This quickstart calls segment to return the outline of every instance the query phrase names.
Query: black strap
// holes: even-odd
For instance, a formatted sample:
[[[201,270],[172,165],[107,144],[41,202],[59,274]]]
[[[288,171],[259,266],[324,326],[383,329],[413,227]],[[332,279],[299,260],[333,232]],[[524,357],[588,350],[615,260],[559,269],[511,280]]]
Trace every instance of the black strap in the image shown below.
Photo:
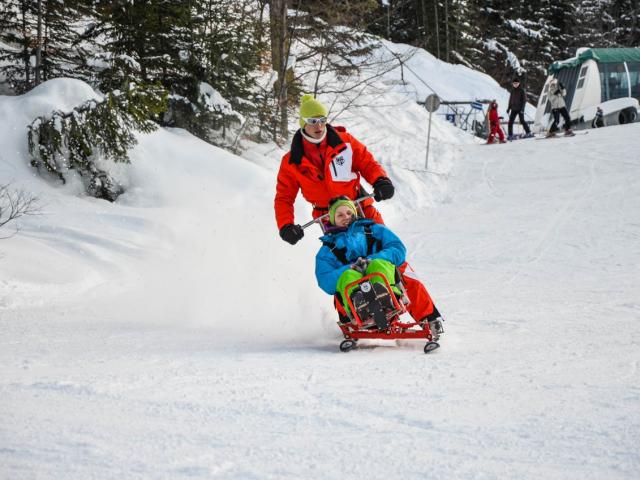
[[[372,229],[370,224],[364,225],[364,231],[366,236],[367,242],[367,256],[368,256],[380,250],[382,245],[380,240],[373,237],[372,233]]]
[[[330,250],[336,257],[339,261],[345,265],[352,263],[346,259],[346,247],[340,248],[336,247],[335,243],[331,242],[323,241],[323,245],[330,249]]]

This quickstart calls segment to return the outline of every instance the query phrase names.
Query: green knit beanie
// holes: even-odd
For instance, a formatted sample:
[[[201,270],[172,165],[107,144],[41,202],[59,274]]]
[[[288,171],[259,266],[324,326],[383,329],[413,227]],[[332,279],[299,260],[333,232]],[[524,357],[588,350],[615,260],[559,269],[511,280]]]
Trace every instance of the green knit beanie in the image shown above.
[[[349,207],[352,211],[355,219],[358,215],[358,213],[354,202],[346,198],[339,198],[330,205],[329,210],[329,219],[331,224],[335,226],[335,215],[337,208],[344,205]]]
[[[300,116],[299,122],[301,129],[305,124],[303,118],[311,118],[326,117],[328,114],[327,108],[319,101],[314,98],[312,94],[306,94],[301,97],[301,103],[299,112]]]

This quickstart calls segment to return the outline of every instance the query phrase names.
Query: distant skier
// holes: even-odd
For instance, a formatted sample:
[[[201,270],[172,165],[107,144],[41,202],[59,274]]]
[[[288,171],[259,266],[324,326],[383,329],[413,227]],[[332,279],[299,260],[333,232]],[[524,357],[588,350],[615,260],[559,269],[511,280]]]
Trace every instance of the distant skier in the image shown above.
[[[508,129],[508,134],[507,139],[510,140],[514,139],[513,132],[513,125],[516,117],[518,117],[521,124],[525,132],[525,137],[529,137],[533,136],[525,119],[524,112],[527,101],[527,95],[518,78],[515,78],[512,83],[513,88],[510,95],[507,113],[509,114]]]
[[[490,129],[490,133],[486,144],[492,144],[496,135],[498,135],[500,143],[506,143],[504,133],[500,125],[500,119],[503,117],[499,117],[498,110],[498,106],[497,101],[493,100],[490,105],[487,114],[489,121]]]
[[[553,122],[546,137],[553,137],[559,129],[558,127],[560,114],[562,115],[564,122],[563,127],[565,131],[565,136],[575,135],[571,129],[571,122],[564,98],[566,95],[566,90],[562,83],[555,78],[550,82],[549,93],[549,101],[553,117]]]
[[[595,116],[591,124],[592,129],[593,128],[601,128],[605,126],[604,115],[603,111],[601,107],[597,107],[596,115]]]

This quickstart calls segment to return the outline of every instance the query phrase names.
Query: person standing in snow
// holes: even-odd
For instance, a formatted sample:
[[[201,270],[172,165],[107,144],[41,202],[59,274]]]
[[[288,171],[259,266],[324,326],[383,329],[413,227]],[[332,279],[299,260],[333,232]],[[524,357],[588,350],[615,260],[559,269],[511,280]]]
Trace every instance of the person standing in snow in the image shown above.
[[[498,135],[500,143],[506,143],[504,133],[500,126],[500,118],[498,112],[498,107],[497,103],[494,99],[490,105],[487,114],[489,121],[490,129],[490,133],[486,144],[492,144],[496,135]]]
[[[525,131],[525,137],[531,137],[532,135],[528,125],[524,117],[524,112],[527,101],[527,95],[518,78],[515,78],[512,83],[513,88],[510,95],[507,112],[509,114],[508,129],[508,133],[507,140],[513,140],[513,127],[516,116],[519,118],[520,123]]]
[[[564,121],[563,127],[565,131],[565,135],[568,136],[574,135],[571,129],[571,122],[564,98],[566,95],[566,91],[563,85],[555,78],[551,80],[549,90],[549,101],[553,117],[553,122],[546,137],[551,137],[555,136],[558,130],[559,118],[561,114]]]
[[[604,115],[602,108],[598,106],[596,111],[596,115],[592,121],[591,126],[593,128],[601,128],[605,126]]]
[[[395,188],[384,168],[379,164],[365,146],[341,126],[333,126],[327,123],[328,109],[311,95],[304,95],[301,99],[299,124],[301,128],[294,134],[290,151],[283,156],[278,172],[274,205],[276,221],[280,236],[286,242],[294,245],[305,235],[302,227],[294,220],[294,204],[299,192],[313,206],[312,217],[317,218],[328,213],[330,199],[343,195],[352,200],[368,194],[361,185],[361,178],[373,186],[375,200],[380,201],[392,198]],[[411,302],[407,309],[416,322],[439,314],[426,288],[416,277],[410,266],[405,262],[399,267]],[[373,205],[373,199],[367,199],[360,204],[366,217],[379,224],[384,224],[381,214]]]
[[[366,275],[378,273],[385,277],[397,297],[403,293],[395,286],[396,268],[405,263],[406,249],[401,240],[387,227],[367,218],[358,218],[358,212],[355,203],[343,195],[331,200],[329,204],[329,220],[330,224],[321,240],[323,244],[316,256],[315,274],[320,288],[330,295],[339,295],[344,310],[349,310],[349,306],[345,293],[346,287]],[[386,308],[393,309],[393,303],[382,280],[377,277],[371,277],[371,284],[379,298],[386,298]],[[441,319],[436,309],[435,314],[424,318],[422,322],[428,321],[431,332],[436,336],[444,332]],[[347,293],[356,309],[365,302],[363,293],[354,285]]]

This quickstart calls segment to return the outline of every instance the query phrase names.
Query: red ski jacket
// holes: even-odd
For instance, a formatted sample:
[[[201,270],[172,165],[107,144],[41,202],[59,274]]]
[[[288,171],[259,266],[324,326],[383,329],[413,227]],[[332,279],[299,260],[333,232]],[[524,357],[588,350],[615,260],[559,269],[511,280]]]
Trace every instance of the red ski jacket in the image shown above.
[[[340,195],[345,195],[354,200],[361,194],[360,180],[362,176],[371,185],[379,178],[389,176],[364,145],[346,131],[345,127],[334,127],[327,125],[327,135],[320,144],[313,144],[304,139],[300,131],[296,132],[293,138],[290,151],[283,156],[277,178],[276,193],[274,203],[275,213],[278,230],[288,223],[294,223],[294,202],[300,190],[304,198],[314,206],[313,218],[326,214],[329,200]],[[374,202],[370,199],[362,203],[367,217],[372,217],[380,214],[370,205]],[[371,214],[366,212],[372,210]]]
[[[489,119],[490,123],[494,124],[498,124],[499,122],[499,116],[497,106],[494,109],[493,107],[489,109]]]

